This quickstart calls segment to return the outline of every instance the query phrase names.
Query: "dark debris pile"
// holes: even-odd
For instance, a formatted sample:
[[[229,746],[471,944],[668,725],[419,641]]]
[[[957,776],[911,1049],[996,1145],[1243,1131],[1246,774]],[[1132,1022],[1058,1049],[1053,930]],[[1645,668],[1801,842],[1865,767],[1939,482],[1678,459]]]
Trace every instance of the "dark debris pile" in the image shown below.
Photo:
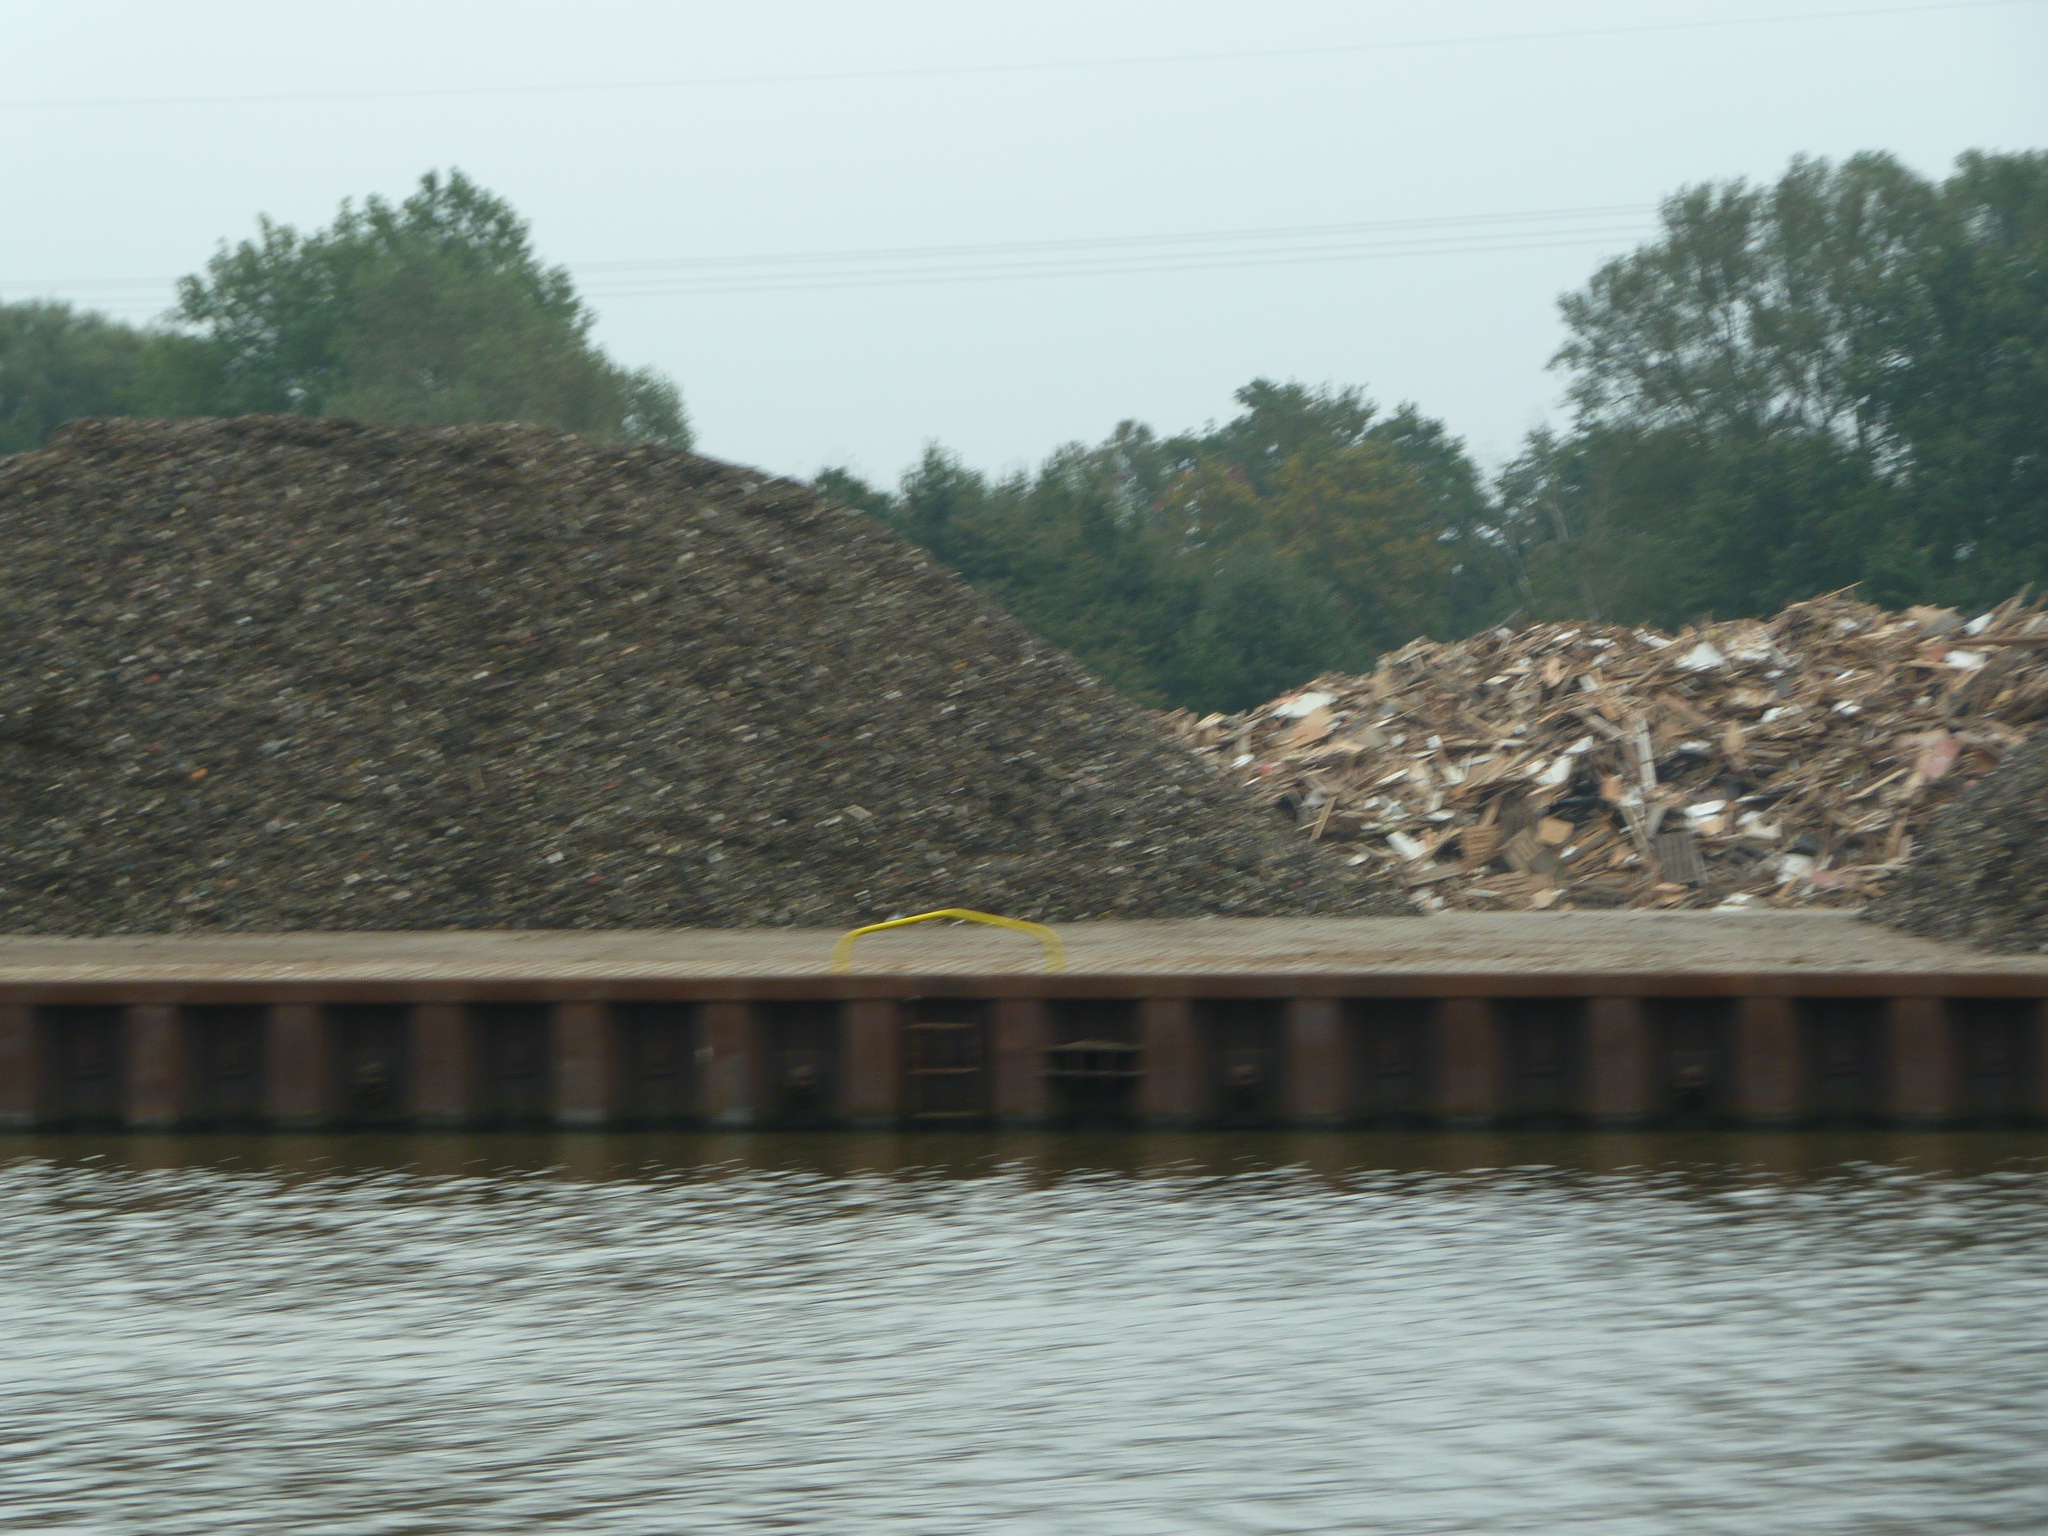
[[[1040,918],[1402,912],[1400,896],[1296,837],[1076,665],[883,529],[795,484],[665,449],[609,447],[533,427],[390,429],[292,417],[202,422],[83,422],[0,466],[0,931],[95,933],[184,930],[845,924],[954,903]]]
[[[1866,909],[1866,916],[1920,934],[2006,952],[2048,952],[2048,733],[2039,733],[2008,754],[1995,770],[1963,792],[1932,819],[1914,859],[1883,897]]]

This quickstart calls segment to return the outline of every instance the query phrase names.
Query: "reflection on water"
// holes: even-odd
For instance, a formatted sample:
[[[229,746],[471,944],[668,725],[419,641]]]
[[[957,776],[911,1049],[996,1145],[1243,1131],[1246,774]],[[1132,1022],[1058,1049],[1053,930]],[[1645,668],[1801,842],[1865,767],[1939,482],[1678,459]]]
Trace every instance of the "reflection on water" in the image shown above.
[[[2041,1137],[784,1137],[0,1138],[0,1503],[8,1530],[110,1533],[721,1533],[1680,1532],[2037,1532],[2048,1523],[2048,1144]]]

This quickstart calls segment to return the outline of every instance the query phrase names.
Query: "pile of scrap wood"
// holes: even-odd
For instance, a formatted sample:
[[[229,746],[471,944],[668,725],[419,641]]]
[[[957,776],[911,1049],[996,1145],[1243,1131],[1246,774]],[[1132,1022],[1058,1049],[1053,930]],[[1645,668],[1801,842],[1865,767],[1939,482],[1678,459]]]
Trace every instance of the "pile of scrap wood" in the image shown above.
[[[1183,739],[1292,818],[1310,838],[1351,846],[1351,858],[1400,878],[1420,905],[1477,909],[1862,904],[1905,864],[1924,820],[2048,715],[2048,607],[2016,599],[1977,617],[1926,607],[1893,614],[1837,593],[1792,606],[1773,618],[1709,624],[1674,636],[1607,624],[1543,624],[1447,644],[1419,641],[1385,658],[1372,676],[1323,676],[1302,691],[1237,716],[1169,717]]]

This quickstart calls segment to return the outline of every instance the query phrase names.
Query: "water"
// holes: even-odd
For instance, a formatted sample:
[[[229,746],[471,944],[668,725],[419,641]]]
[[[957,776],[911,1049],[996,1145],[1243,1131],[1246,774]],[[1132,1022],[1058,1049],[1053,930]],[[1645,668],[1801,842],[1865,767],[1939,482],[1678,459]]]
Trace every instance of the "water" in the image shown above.
[[[1043,1533],[1048,1536],[1300,1532],[1845,1533],[2030,1532],[2048,1529],[2048,1146],[2038,1136],[1875,1137],[675,1138],[0,1139],[0,1509],[9,1532],[394,1534],[399,1533]]]

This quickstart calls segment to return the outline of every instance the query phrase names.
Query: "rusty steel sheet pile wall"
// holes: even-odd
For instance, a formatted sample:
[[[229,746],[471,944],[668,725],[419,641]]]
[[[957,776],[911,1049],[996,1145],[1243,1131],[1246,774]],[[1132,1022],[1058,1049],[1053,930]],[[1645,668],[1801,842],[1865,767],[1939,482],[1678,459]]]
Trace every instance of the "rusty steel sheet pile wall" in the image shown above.
[[[1726,920],[1614,916],[1345,924],[1163,925],[1143,943],[1115,925],[1078,925],[1076,970],[1050,974],[989,949],[910,948],[874,970],[832,973],[790,940],[728,943],[726,964],[679,936],[670,949],[701,956],[695,971],[654,946],[599,958],[600,939],[520,965],[413,964],[405,976],[377,976],[371,935],[347,957],[287,965],[259,948],[192,966],[193,941],[151,940],[146,963],[79,940],[0,962],[0,1124],[14,1129],[405,1126],[419,1129],[948,1127],[1110,1123],[1137,1127],[1538,1126],[1904,1126],[2028,1124],[2048,1119],[2048,963],[1951,952],[1837,917]],[[1385,937],[1418,930],[1443,936],[1433,954]],[[91,952],[98,965],[42,963]]]

